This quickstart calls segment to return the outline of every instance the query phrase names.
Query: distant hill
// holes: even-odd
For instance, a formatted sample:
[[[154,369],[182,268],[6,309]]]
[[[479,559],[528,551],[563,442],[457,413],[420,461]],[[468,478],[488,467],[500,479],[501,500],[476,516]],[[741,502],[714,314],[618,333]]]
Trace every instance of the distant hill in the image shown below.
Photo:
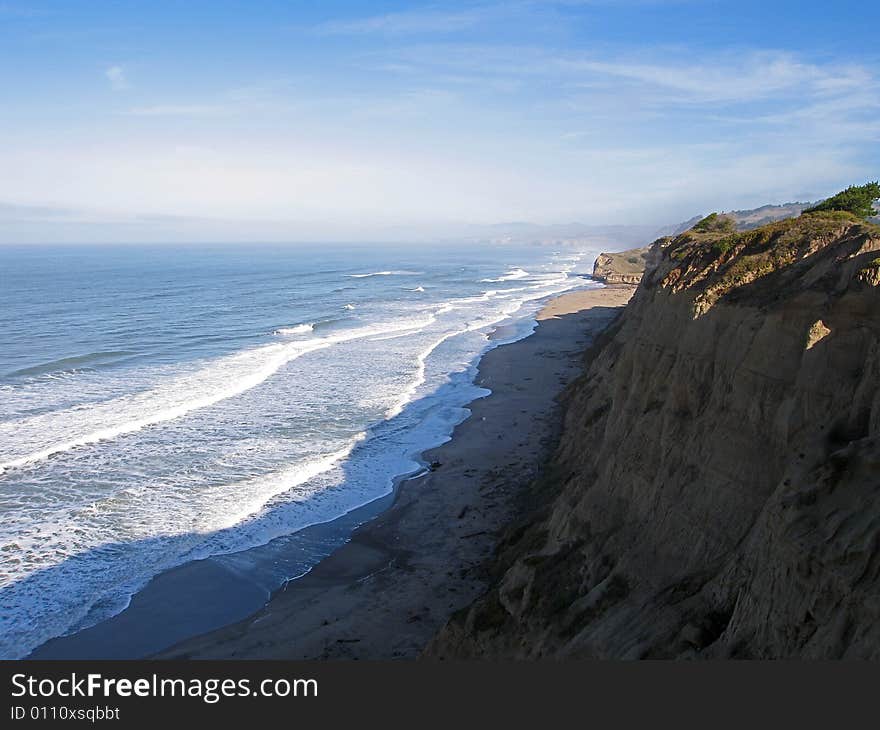
[[[598,256],[594,266],[593,277],[607,283],[622,283],[637,284],[640,280],[652,247],[651,243],[626,250],[619,249],[631,242],[629,238],[625,240],[621,238],[614,242],[621,245],[612,247]],[[817,202],[790,202],[778,205],[766,205],[752,209],[723,212],[723,216],[734,219],[737,231],[752,230],[774,222],[798,217],[804,209],[814,206]],[[649,239],[672,238],[690,229],[705,216],[698,215],[681,223],[663,227],[653,232]],[[868,220],[880,224],[880,214]]]
[[[799,216],[805,209],[816,205],[818,201],[811,202],[792,202],[779,205],[766,205],[753,209],[746,210],[720,211],[735,220],[737,229],[741,231],[754,229],[770,223]],[[689,229],[704,216],[698,215],[676,226],[665,227],[659,231],[657,237],[669,235],[678,235]],[[873,222],[880,223],[880,214],[869,219]]]
[[[642,247],[659,237],[679,235],[704,217],[702,213],[684,222],[667,225],[660,228],[650,225],[593,225],[576,222],[549,225],[517,221],[486,225],[461,226],[446,233],[450,239],[466,239],[478,243],[499,245],[508,243],[543,245],[587,245],[603,249],[608,252],[619,252],[636,247]],[[757,227],[766,223],[798,216],[804,208],[814,204],[809,202],[798,202],[781,205],[767,205],[751,210],[734,211],[726,213],[736,220],[738,229],[745,230]]]
[[[815,204],[811,202],[794,202],[781,205],[767,205],[751,210],[733,211],[726,213],[736,221],[738,230],[749,230],[777,221],[799,216],[803,210]]]
[[[616,249],[639,245],[654,238],[655,226],[649,225],[593,225],[576,222],[557,224],[540,224],[528,222],[506,222],[497,224],[464,226],[448,233],[450,238],[471,240],[475,243],[504,244],[512,243],[542,245],[586,245]]]
[[[815,204],[814,202],[791,202],[779,205],[766,205],[753,209],[745,210],[723,211],[726,215],[734,219],[738,230],[748,230],[759,227],[768,223],[799,216],[803,210]],[[689,229],[706,215],[701,214],[693,217],[684,222],[663,227],[656,233],[655,237],[675,236]]]
[[[689,229],[706,215],[700,214],[680,223],[669,224],[660,228],[647,225],[590,225],[576,222],[546,225],[527,222],[510,222],[464,228],[457,233],[461,236],[479,242],[499,244],[508,243],[524,243],[561,245],[586,243],[603,246],[610,252],[620,252],[624,249],[644,246],[657,238],[677,235]],[[755,209],[730,211],[725,213],[736,221],[737,230],[747,230],[780,220],[796,217],[806,208],[812,206],[815,202],[792,202],[779,205],[765,205]]]

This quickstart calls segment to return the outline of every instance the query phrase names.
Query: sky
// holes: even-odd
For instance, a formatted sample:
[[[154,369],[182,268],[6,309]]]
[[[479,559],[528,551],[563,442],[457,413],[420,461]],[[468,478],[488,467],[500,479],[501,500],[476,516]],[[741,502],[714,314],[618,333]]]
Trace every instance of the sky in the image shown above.
[[[142,1],[0,0],[0,242],[203,240],[376,240],[418,232],[439,237],[458,227],[524,220],[538,223],[669,224],[705,212],[823,198],[848,185],[880,177],[880,48],[874,2],[623,0],[472,2],[374,2],[235,0]]]

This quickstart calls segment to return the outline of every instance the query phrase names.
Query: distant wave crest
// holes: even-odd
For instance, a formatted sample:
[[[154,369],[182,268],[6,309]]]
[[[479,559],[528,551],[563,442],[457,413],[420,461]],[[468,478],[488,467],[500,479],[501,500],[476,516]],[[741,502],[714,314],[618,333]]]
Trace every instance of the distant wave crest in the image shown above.
[[[489,283],[493,283],[509,281],[521,279],[531,276],[529,272],[517,267],[511,269],[500,277],[483,279],[482,282]]]
[[[424,272],[404,270],[390,270],[384,271],[350,274],[346,275],[350,278],[365,278],[379,276],[403,276],[418,275]]]
[[[164,422],[179,418],[193,411],[208,407],[249,390],[265,381],[287,363],[305,354],[337,344],[371,336],[417,330],[431,324],[431,319],[400,319],[341,331],[325,337],[312,337],[264,346],[219,359],[194,372],[180,375],[153,389],[99,403],[87,408],[78,407],[0,423],[0,439],[13,444],[12,434],[30,436],[20,442],[25,450],[0,455],[0,472],[44,460],[58,453],[112,439]]]
[[[304,324],[299,324],[292,327],[282,328],[275,330],[273,334],[285,336],[299,335],[309,333],[314,330],[314,323],[302,323]]]

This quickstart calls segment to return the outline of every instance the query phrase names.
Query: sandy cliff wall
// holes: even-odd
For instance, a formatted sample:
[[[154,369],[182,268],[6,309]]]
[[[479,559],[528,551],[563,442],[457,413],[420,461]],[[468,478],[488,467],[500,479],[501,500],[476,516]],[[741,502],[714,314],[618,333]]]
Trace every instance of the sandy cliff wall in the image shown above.
[[[600,281],[610,284],[637,284],[641,281],[651,249],[650,245],[645,247],[614,253],[600,253],[594,263],[592,277]]]
[[[508,532],[494,563],[496,586],[466,611],[458,613],[425,651],[431,657],[868,657],[880,660],[880,229],[843,214],[809,215],[742,233],[690,231],[655,244],[653,261],[628,309],[592,352],[586,374],[569,390],[565,431],[553,462],[535,487],[533,510]]]

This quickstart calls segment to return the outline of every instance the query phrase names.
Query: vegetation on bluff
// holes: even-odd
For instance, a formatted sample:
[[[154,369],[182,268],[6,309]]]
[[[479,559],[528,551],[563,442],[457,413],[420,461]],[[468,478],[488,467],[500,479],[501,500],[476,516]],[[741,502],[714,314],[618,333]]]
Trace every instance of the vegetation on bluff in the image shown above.
[[[713,212],[701,220],[693,226],[692,230],[702,233],[733,233],[736,229],[736,225],[733,218]]]
[[[808,256],[828,241],[840,239],[844,234],[854,242],[876,239],[880,233],[880,227],[866,219],[867,211],[873,211],[870,202],[880,191],[880,185],[875,183],[864,186],[851,187],[799,216],[771,223],[751,230],[737,231],[731,218],[713,213],[673,239],[664,247],[670,266],[665,267],[658,281],[676,291],[686,288],[698,289],[696,309],[704,312],[721,297],[733,290],[764,277]],[[865,279],[873,281],[873,273]]]
[[[811,208],[804,210],[806,214],[828,211],[845,211],[864,219],[870,218],[878,213],[873,204],[880,198],[880,183],[875,181],[859,186],[851,186]]]

